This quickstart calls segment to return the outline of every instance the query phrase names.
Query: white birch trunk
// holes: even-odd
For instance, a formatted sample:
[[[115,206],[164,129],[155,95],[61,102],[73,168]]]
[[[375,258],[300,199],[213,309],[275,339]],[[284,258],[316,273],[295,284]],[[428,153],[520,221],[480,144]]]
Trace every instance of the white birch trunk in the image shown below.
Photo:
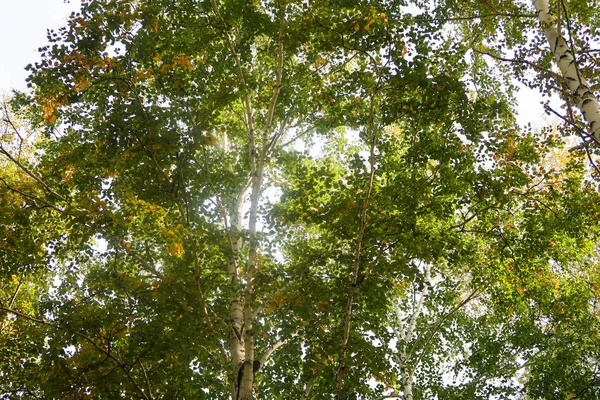
[[[239,391],[239,372],[243,365],[245,358],[245,347],[243,331],[244,329],[244,319],[243,306],[240,297],[240,293],[236,292],[230,300],[230,317],[229,324],[230,328],[229,337],[229,346],[231,357],[231,372],[232,400],[237,400]],[[228,271],[233,289],[238,288],[240,284],[239,279],[240,254],[243,246],[241,235],[244,204],[248,194],[248,186],[239,195],[236,201],[235,207],[232,211],[230,221],[230,238],[232,253],[231,259],[229,260]]]
[[[409,372],[405,370],[403,370],[403,386],[404,384],[403,393],[403,400],[413,400],[413,382],[412,373]]]
[[[249,162],[249,182],[239,195],[231,216],[230,239],[233,254],[229,262],[228,269],[234,294],[230,301],[230,346],[232,366],[232,400],[249,400],[253,399],[254,373],[254,361],[255,355],[253,331],[254,313],[253,307],[254,295],[254,284],[259,246],[257,235],[258,207],[263,183],[267,159],[269,155],[273,121],[278,98],[281,87],[284,61],[284,43],[285,9],[282,5],[279,18],[280,22],[278,44],[276,77],[273,88],[262,137],[256,136],[252,96],[248,88],[243,65],[228,31],[224,29],[224,36],[231,55],[235,61],[239,83],[243,93],[242,100],[245,111],[245,121],[248,138]],[[248,195],[250,196],[250,205],[248,221],[249,251],[245,271],[240,271],[242,246],[241,233],[244,205]],[[228,26],[219,9],[218,0],[210,0],[214,12],[224,28]]]
[[[597,99],[586,80],[581,76],[576,64],[574,55],[558,29],[557,17],[550,14],[549,4],[547,0],[534,0],[533,3],[536,9],[542,30],[548,41],[552,52],[560,70],[566,81],[571,94],[575,100],[579,109],[582,113],[589,126],[590,133],[596,141],[600,143],[600,105]]]
[[[399,354],[395,358],[400,367],[402,386],[403,384],[403,400],[413,400],[413,377],[416,366],[412,361],[409,349],[409,345],[413,337],[418,319],[422,312],[425,299],[429,293],[431,278],[430,272],[431,268],[431,264],[425,264],[425,286],[421,291],[419,300],[410,317],[406,325],[403,321],[402,311],[399,305],[395,305],[394,310],[395,310],[398,327],[394,329],[398,340]]]

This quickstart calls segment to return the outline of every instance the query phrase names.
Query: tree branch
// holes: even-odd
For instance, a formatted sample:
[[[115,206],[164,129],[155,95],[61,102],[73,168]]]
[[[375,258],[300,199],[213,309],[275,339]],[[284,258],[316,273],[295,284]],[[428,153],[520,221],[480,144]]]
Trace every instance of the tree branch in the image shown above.
[[[449,21],[455,21],[470,20],[490,18],[504,17],[515,18],[537,18],[537,14],[515,13],[496,13],[492,14],[488,14],[467,16],[459,17],[437,18],[425,18],[415,17],[413,21],[424,22]]]
[[[282,346],[290,340],[298,335],[298,331],[296,331],[286,338],[278,341],[269,347],[265,352],[263,356],[260,361],[260,367],[259,371],[267,363],[273,353]]]
[[[152,397],[150,393],[146,394],[131,374],[131,372],[126,365],[110,352],[110,350],[105,349],[99,345],[90,337],[82,333],[71,331],[53,322],[43,319],[36,318],[28,315],[21,312],[4,306],[0,306],[0,310],[10,313],[18,317],[43,325],[49,326],[55,329],[67,332],[83,339],[90,344],[97,350],[115,362],[126,375],[128,379],[142,397],[147,400],[152,400]]]
[[[56,192],[52,189],[39,177],[22,164],[21,162],[16,159],[0,144],[0,153],[4,154],[4,155],[22,170],[28,175],[41,185],[44,189],[57,198],[64,201],[67,199]]]
[[[434,326],[427,338],[424,347],[419,356],[414,364],[413,369],[413,373],[420,363],[423,357],[426,353],[431,342],[434,336],[446,320],[453,314],[469,302],[479,294],[479,290],[474,290],[471,294],[441,318]]]

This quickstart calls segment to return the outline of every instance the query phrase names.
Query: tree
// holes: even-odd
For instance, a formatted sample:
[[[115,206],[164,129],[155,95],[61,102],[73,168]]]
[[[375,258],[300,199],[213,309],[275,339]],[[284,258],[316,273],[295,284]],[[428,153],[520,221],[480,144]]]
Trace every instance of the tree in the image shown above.
[[[561,132],[521,130],[514,120],[512,79],[524,77],[523,63],[505,64],[507,48],[535,55],[523,32],[537,17],[521,3],[442,2],[437,8],[422,2],[270,2],[130,0],[88,1],[63,30],[48,33],[49,45],[41,48],[41,61],[30,67],[30,93],[15,95],[3,118],[2,230],[2,347],[9,350],[0,370],[3,396],[19,398],[284,398],[485,398],[504,396],[538,398],[596,398],[598,389],[598,316],[593,306],[598,286],[595,170],[588,168],[594,153],[564,152],[565,137],[580,130],[570,107]],[[541,73],[534,86],[550,84],[549,57],[525,63]],[[593,11],[573,2],[581,22]],[[504,32],[497,42],[472,32]],[[24,131],[40,132],[35,141],[22,140]]]
[[[576,56],[573,51],[562,36],[560,28],[560,16],[562,13],[561,7],[564,7],[561,0],[557,2],[557,16],[554,17],[550,14],[548,2],[544,0],[533,1],[545,35],[547,38],[559,68],[564,78],[565,82],[579,109],[588,123],[592,138],[597,142],[600,137],[600,106],[597,99],[578,66]]]

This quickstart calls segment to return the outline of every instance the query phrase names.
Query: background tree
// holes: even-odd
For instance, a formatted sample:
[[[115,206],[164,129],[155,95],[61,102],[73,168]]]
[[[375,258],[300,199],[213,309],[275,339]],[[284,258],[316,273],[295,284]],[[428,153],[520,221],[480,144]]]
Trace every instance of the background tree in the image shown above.
[[[523,68],[486,62],[484,57],[506,60],[509,47],[535,58],[538,38],[527,44],[526,28],[538,33],[530,3],[442,3],[437,8],[418,2],[230,2],[89,0],[59,32],[50,32],[39,62],[30,67],[30,94],[16,94],[12,106],[41,134],[37,141],[23,141],[13,115],[5,114],[2,141],[4,234],[0,253],[6,267],[2,271],[3,346],[9,350],[0,373],[9,378],[2,388],[4,396],[59,398],[323,398],[488,398],[496,396],[560,398],[597,397],[597,250],[595,245],[598,195],[589,163],[593,155],[564,152],[564,139],[549,129],[536,133],[517,127],[513,111],[513,79],[526,77]],[[524,63],[543,73],[529,83],[547,89],[550,57]],[[495,38],[472,32],[503,33]]]

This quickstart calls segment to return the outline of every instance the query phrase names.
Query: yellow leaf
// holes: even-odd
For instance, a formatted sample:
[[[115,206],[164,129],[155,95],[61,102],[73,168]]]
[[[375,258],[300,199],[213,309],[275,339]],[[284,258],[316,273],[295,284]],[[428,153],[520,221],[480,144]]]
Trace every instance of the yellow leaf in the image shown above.
[[[318,303],[317,308],[319,312],[323,312],[326,308],[328,304],[328,301],[322,301]]]
[[[172,243],[167,246],[166,251],[167,253],[175,256],[179,258],[182,258],[183,254],[183,247],[181,243]]]
[[[90,81],[86,78],[85,77],[76,81],[73,88],[75,91],[76,92],[80,92],[85,90],[91,86],[92,85]]]
[[[183,68],[188,71],[191,71],[193,68],[192,59],[190,56],[184,55],[177,55],[179,56],[175,56],[174,61],[175,64]]]
[[[160,73],[163,74],[164,74],[168,73],[171,68],[172,70],[173,64],[163,64],[160,69]]]

